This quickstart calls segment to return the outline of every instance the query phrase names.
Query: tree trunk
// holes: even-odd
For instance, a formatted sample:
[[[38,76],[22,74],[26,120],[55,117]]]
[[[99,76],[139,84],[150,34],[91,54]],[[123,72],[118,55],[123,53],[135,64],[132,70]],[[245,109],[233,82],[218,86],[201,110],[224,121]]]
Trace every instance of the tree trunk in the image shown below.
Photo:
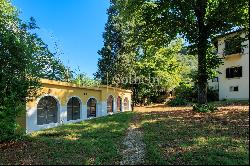
[[[207,43],[208,43],[206,35],[205,34],[204,36],[205,32],[199,36],[198,49],[198,103],[201,104],[206,104],[207,102],[207,78],[208,80],[207,71],[207,62],[206,58],[207,48]]]
[[[203,81],[199,81],[201,82],[198,82],[198,103],[201,104],[206,104],[207,102],[207,83]]]
[[[137,85],[133,85],[132,88],[132,111],[134,111],[134,107],[136,106],[137,100]]]
[[[197,1],[196,8],[196,13],[198,24],[198,36],[197,41],[198,61],[198,103],[201,104],[206,104],[207,102],[207,78],[208,80],[207,71],[207,63],[206,56],[208,45],[208,41],[209,35],[204,22],[205,20],[205,16],[207,4],[207,0],[202,0],[204,1]]]

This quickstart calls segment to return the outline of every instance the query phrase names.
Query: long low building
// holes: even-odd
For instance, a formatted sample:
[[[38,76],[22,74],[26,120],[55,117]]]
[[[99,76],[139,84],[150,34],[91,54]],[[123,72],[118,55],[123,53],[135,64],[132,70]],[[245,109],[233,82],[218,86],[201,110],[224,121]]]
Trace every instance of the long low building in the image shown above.
[[[54,81],[50,80],[43,79],[41,80],[42,86],[39,92],[39,97],[27,102],[26,107],[26,112],[25,116],[21,116],[18,121],[21,125],[25,127],[27,133],[44,129],[51,128],[64,124],[71,123],[79,122],[91,118],[100,117],[119,112],[130,111],[131,109],[131,96],[132,92],[128,90],[105,86],[95,87],[85,87],[70,83]]]

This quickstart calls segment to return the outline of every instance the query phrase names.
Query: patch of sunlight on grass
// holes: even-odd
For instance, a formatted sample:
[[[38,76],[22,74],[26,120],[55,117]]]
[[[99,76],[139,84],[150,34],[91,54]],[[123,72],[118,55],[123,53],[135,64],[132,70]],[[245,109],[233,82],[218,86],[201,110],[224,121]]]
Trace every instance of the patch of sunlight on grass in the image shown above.
[[[199,137],[194,139],[194,143],[199,146],[213,145],[216,144],[223,144],[221,145],[228,143],[230,140],[230,144],[231,143],[230,139],[231,140],[229,137],[225,137],[221,136],[219,137]]]
[[[198,146],[203,146],[208,145],[208,140],[204,137],[197,137],[199,138],[195,138],[195,142],[196,142]]]
[[[142,114],[142,126],[144,133],[144,141],[146,145],[146,163],[152,165],[157,164],[186,165],[200,164],[204,165],[211,164],[242,164],[249,163],[249,153],[248,149],[249,145],[248,137],[249,139],[248,125],[249,119],[247,118],[248,114],[243,107],[239,107],[227,110],[232,107],[228,107],[212,114],[199,114],[189,111],[163,112],[150,111],[145,114]]]
[[[58,165],[96,165],[115,165],[119,164],[122,157],[120,153],[120,149],[122,146],[122,141],[131,122],[134,112],[126,112],[119,114],[115,114],[111,116],[102,117],[84,121],[77,123],[65,124],[55,128],[34,132],[28,135],[26,141],[14,148],[12,148],[8,151],[4,151],[4,156],[9,156],[6,160],[6,165],[14,162],[18,165],[22,164],[24,160],[28,161],[32,155],[33,160],[27,163],[27,165],[49,165],[53,164]],[[2,153],[1,148],[0,153]]]
[[[143,120],[141,121],[141,125],[147,125],[151,123],[156,123],[162,121],[158,119],[153,119],[151,120]]]
[[[216,125],[212,124],[209,125],[205,128],[208,130],[215,130],[213,131],[218,130],[228,130],[228,127],[224,126],[221,126],[217,124]]]
[[[66,141],[67,140],[74,141],[79,139],[80,137],[80,135],[78,134],[72,133],[63,137]]]
[[[51,129],[49,130],[47,130],[39,131],[31,133],[31,136],[34,137],[44,136],[47,137],[57,137],[62,135],[66,132],[62,131],[59,131],[61,132]]]

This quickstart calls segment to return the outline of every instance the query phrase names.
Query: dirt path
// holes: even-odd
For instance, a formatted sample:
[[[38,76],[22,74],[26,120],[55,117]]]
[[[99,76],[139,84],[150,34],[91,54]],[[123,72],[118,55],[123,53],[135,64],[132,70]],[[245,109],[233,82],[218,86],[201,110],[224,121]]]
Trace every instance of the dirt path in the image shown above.
[[[129,128],[126,136],[123,141],[123,145],[126,147],[122,151],[123,160],[119,163],[122,165],[137,165],[142,164],[144,163],[145,149],[145,145],[142,139],[143,138],[143,134],[139,127],[139,116],[137,115],[135,115],[133,119],[132,123]]]

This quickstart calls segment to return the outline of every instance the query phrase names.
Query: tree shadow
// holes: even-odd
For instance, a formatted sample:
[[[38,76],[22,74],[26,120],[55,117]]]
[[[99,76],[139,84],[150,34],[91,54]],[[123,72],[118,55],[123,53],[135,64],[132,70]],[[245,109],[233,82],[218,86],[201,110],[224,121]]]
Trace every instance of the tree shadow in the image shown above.
[[[142,122],[142,129],[144,132],[144,137],[147,147],[147,160],[149,164],[226,164],[248,164],[249,162],[248,152],[249,142],[249,112],[247,106],[240,109],[224,108],[214,113],[196,113],[190,110],[174,109],[176,110],[162,111],[155,110],[139,113],[143,117]]]
[[[115,114],[111,116],[103,117],[84,121],[79,123],[63,125],[59,127],[37,132],[33,133],[23,141],[17,141],[12,146],[10,145],[4,148],[0,148],[1,157],[0,158],[0,163],[13,164],[60,164],[64,165],[71,164],[118,164],[121,157],[119,153],[119,148],[133,115],[133,112],[126,112],[121,114]]]

